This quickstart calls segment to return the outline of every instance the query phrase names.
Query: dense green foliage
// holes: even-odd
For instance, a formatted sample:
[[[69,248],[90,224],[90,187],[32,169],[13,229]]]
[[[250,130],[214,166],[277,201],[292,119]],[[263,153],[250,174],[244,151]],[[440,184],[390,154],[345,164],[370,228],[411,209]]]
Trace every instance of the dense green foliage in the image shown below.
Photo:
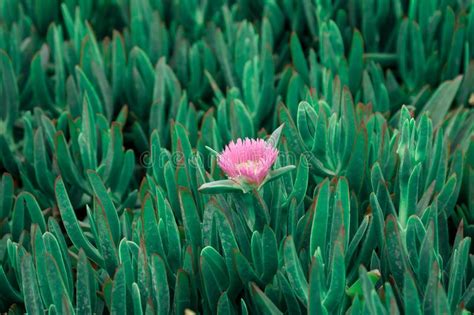
[[[0,312],[42,314],[138,313],[181,314],[187,309],[203,314],[345,314],[461,314],[474,311],[474,168],[474,1],[468,0],[85,0],[0,0],[0,169],[3,173],[0,182]],[[283,124],[276,167],[297,166],[257,191],[205,194],[197,190],[202,184],[225,178],[208,147],[220,152],[226,143],[240,137],[265,137]]]

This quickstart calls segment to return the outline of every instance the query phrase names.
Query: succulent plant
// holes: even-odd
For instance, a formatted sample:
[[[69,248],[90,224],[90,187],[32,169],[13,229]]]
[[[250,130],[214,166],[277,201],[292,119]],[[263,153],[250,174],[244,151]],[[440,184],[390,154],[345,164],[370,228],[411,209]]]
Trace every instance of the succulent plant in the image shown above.
[[[85,0],[1,0],[0,9],[0,312],[11,314],[94,314],[181,314],[190,312],[200,314],[468,314],[474,311],[474,142],[474,4],[471,0],[417,1],[394,0],[332,1],[326,0],[206,1],[142,0],[99,1]]]

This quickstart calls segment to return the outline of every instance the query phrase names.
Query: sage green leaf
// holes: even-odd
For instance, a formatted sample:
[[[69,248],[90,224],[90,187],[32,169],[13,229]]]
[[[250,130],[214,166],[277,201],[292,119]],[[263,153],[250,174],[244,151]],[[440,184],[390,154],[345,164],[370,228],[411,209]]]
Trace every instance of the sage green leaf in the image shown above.
[[[262,182],[259,187],[258,190],[262,188],[264,185],[277,179],[296,169],[296,166],[292,165],[286,165],[288,166],[281,167],[277,169],[271,170],[269,172],[266,178]]]
[[[23,192],[18,195],[16,200],[14,210],[15,208],[14,219],[17,215],[16,211],[17,212],[21,212],[25,216],[25,209],[28,211],[29,217],[32,223],[37,223],[40,229],[43,234],[46,230],[46,225],[44,217],[42,212],[36,200],[33,195],[27,192]],[[17,232],[14,229],[13,232]],[[26,226],[22,228],[27,228]],[[17,214],[20,215],[22,214]]]
[[[216,151],[210,147],[206,146],[204,147],[215,156],[218,156],[219,154],[220,153]]]
[[[282,131],[285,125],[283,124],[282,124],[276,129],[275,129],[266,141],[268,143],[274,147],[276,148],[278,147]]]
[[[9,133],[13,132],[13,127],[18,115],[20,99],[19,98],[19,91],[16,78],[11,60],[5,51],[1,50],[0,53],[0,97],[4,100],[4,104],[0,110],[0,120],[5,122],[5,131]]]
[[[97,157],[96,151],[97,149],[97,137],[95,113],[100,109],[94,109],[93,105],[86,93],[83,100],[83,104],[81,126],[81,130],[78,135],[78,143],[83,165],[85,169],[96,169]]]
[[[412,276],[408,273],[405,274],[404,291],[405,310],[407,313],[414,314],[421,314],[421,307],[418,290],[417,291],[416,285]]]
[[[125,165],[124,161],[123,146],[123,138],[121,129],[122,125],[118,123],[113,122],[111,128],[111,139],[109,143],[107,151],[105,169],[104,174],[104,178],[106,182],[111,183],[115,187],[117,187],[117,183],[121,183],[119,176],[120,176],[120,167]]]
[[[354,297],[358,295],[363,295],[362,282],[361,278],[356,281],[350,287],[346,289],[346,294],[351,297]],[[367,276],[374,287],[380,279],[381,278],[381,274],[379,270],[372,270],[367,272]]]
[[[290,45],[291,52],[293,63],[296,69],[306,82],[309,80],[309,72],[308,67],[305,56],[304,55],[302,47],[298,37],[296,33],[292,33],[294,34],[291,34]]]
[[[123,265],[125,271],[125,275],[127,284],[127,287],[132,287],[133,284],[135,280],[132,264],[133,257],[131,257],[131,250],[125,238],[123,238],[120,243],[118,251],[120,264]]]
[[[227,288],[229,281],[224,258],[213,248],[207,245],[201,252],[200,262],[203,279],[203,282],[206,295],[207,301],[211,310],[215,310],[217,307],[219,298]]]
[[[42,104],[46,106],[51,107],[53,103],[51,99],[50,92],[47,85],[47,80],[42,64],[42,57],[40,52],[38,52],[33,59],[31,63],[31,73],[34,84],[33,86],[33,90],[35,98],[39,104]]]
[[[156,254],[160,255],[164,257],[165,254],[157,220],[153,203],[151,196],[147,194],[143,200],[142,217],[143,225],[142,223],[143,231],[143,235],[146,248],[149,255]]]
[[[181,219],[181,212],[176,210],[180,209],[179,202],[178,194],[175,176],[173,166],[171,161],[169,161],[165,163],[164,169],[164,173],[167,195],[168,195],[168,199],[176,217],[180,219]]]
[[[242,281],[242,283],[256,282],[257,283],[263,283],[262,280],[261,282],[257,273],[246,258],[239,252],[236,251],[234,256],[236,268],[240,278]]]
[[[466,279],[465,268],[467,267],[468,259],[468,254],[471,238],[465,238],[460,242],[458,246],[454,251],[453,255],[453,259],[451,263],[450,274],[450,279],[448,289],[448,299],[451,305],[451,310],[454,311],[459,307],[458,303],[460,302],[461,298],[461,294],[463,285],[463,281],[469,279]]]
[[[320,184],[318,189],[318,193],[316,197],[316,205],[315,205],[310,240],[310,245],[309,249],[311,254],[314,254],[315,250],[319,247],[321,251],[323,257],[326,257],[326,250],[327,246],[326,239],[328,225],[330,192],[329,187],[329,180],[326,179]]]
[[[455,97],[460,85],[462,80],[462,76],[455,77],[455,79],[443,82],[433,94],[423,108],[420,114],[428,113],[432,120],[433,124],[435,128],[439,127],[443,121]]]
[[[26,254],[22,259],[21,265],[22,279],[22,289],[24,293],[24,299],[29,302],[24,304],[28,313],[33,314],[38,314],[43,313],[44,310],[38,285],[36,277],[36,271],[34,266],[32,257],[30,254]]]
[[[229,115],[231,130],[233,131],[232,136],[235,139],[240,138],[253,137],[255,133],[255,130],[251,114],[240,100],[236,99],[230,103]]]
[[[309,166],[308,161],[305,156],[306,155],[301,155],[297,169],[296,179],[295,179],[292,190],[285,203],[286,205],[294,198],[298,206],[303,200],[306,194],[308,180],[309,174]]]
[[[87,173],[89,181],[95,194],[103,207],[105,212],[105,216],[113,241],[117,244],[119,243],[120,235],[120,225],[118,217],[116,208],[103,183],[99,176],[95,171],[89,170]]]
[[[65,268],[70,267],[70,264],[66,264],[63,260],[70,258],[67,256],[63,258],[59,244],[57,240],[53,234],[49,232],[43,233],[43,239],[46,251],[51,254],[54,258],[60,271],[60,275],[65,286],[66,291],[68,296],[72,297],[73,293],[73,287],[71,270]]]
[[[184,314],[186,309],[190,307],[191,301],[190,282],[189,275],[183,270],[178,270],[176,279],[176,283],[174,299],[174,309],[176,314]]]
[[[284,124],[286,128],[283,129],[283,133],[289,146],[294,151],[298,154],[305,152],[305,147],[304,142],[299,133],[292,117],[289,110],[285,107],[283,105],[279,105],[279,118],[283,125]]]
[[[312,258],[312,262],[310,270],[309,283],[309,299],[308,312],[311,314],[327,314],[328,312],[325,307],[323,303],[323,297],[326,284],[322,282],[324,278],[322,274],[324,270],[320,248],[318,248],[315,253],[314,257]]]
[[[331,271],[331,278],[329,288],[326,296],[323,301],[325,307],[329,312],[337,308],[337,303],[339,303],[344,296],[344,292],[346,283],[345,274],[344,251],[343,245],[339,242],[336,242],[333,253]]]
[[[0,161],[5,169],[10,173],[13,175],[17,175],[19,172],[18,160],[16,156],[14,156],[12,151],[10,147],[9,141],[4,134],[0,133],[0,149],[1,157],[2,157]]]
[[[287,307],[287,311],[292,314],[301,314],[301,306],[300,308],[301,303],[299,303],[294,291],[291,287],[290,283],[280,270],[277,273],[278,284],[278,288],[280,289],[285,301]]]
[[[76,312],[79,314],[89,314],[95,309],[96,297],[96,281],[93,272],[92,268],[88,262],[87,257],[81,248],[79,251],[79,257],[77,267],[76,295],[76,303],[77,307]]]
[[[261,290],[258,286],[251,282],[250,286],[252,294],[252,297],[258,308],[262,313],[275,314],[283,314],[267,296]]]
[[[385,248],[386,252],[390,254],[391,259],[388,260],[388,264],[398,287],[402,288],[404,281],[404,273],[408,270],[407,265],[407,259],[405,251],[401,241],[400,234],[398,227],[398,223],[393,216],[389,215],[386,220],[385,227]]]
[[[363,45],[363,39],[361,34],[358,30],[354,30],[351,46],[350,54],[348,59],[349,67],[349,85],[351,92],[355,93],[361,84],[363,68],[363,54],[364,50]]]
[[[21,302],[23,299],[22,294],[14,287],[12,285],[8,279],[8,278],[3,267],[1,265],[0,268],[0,287],[2,291],[2,295],[3,294],[8,298],[14,300],[12,301]]]
[[[167,277],[166,267],[165,263],[162,258],[157,255],[152,256],[151,266],[152,286],[153,290],[152,291],[156,301],[156,309],[159,314],[170,314],[170,295]]]
[[[228,296],[227,293],[224,292],[220,297],[218,301],[217,308],[217,314],[236,314],[236,312],[231,301]]]
[[[166,242],[165,248],[167,245],[167,261],[169,265],[173,271],[177,270],[181,260],[181,241],[179,232],[175,217],[168,201],[166,199],[164,209],[164,214],[161,214],[161,220],[164,220],[164,224],[166,232]]]
[[[202,193],[215,194],[225,193],[236,192],[244,192],[244,190],[242,186],[235,181],[230,179],[225,179],[227,180],[218,180],[207,183],[204,184],[199,187],[199,191]]]
[[[104,265],[103,265],[109,274],[109,275],[113,275],[115,271],[119,264],[118,261],[118,254],[116,244],[113,238],[111,226],[109,222],[109,218],[104,206],[99,199],[96,199],[96,204],[94,212],[94,217],[95,223],[97,227],[97,235],[98,247],[102,256],[104,260]]]
[[[373,214],[373,219],[372,223],[374,228],[374,232],[378,242],[380,246],[381,245],[384,238],[383,231],[384,233],[384,215],[377,197],[374,193],[371,193],[370,198],[370,204],[372,208]],[[410,217],[409,220],[411,219]]]
[[[65,89],[66,77],[64,61],[64,53],[63,55],[64,47],[64,41],[63,37],[62,28],[54,26],[53,27],[53,40],[54,62],[55,70],[56,74],[55,83],[55,102],[58,107],[64,107],[65,103],[66,90]]]
[[[55,141],[55,145],[57,157],[58,165],[62,175],[66,180],[72,184],[76,185],[85,189],[83,182],[80,177],[79,172],[76,165],[75,165],[65,139],[64,132],[60,131],[56,134]]]
[[[0,187],[0,218],[2,219],[7,218],[10,214],[12,207],[13,201],[14,185],[12,176],[8,173],[4,173],[1,180]]]
[[[35,224],[34,226],[33,224],[31,232],[32,236],[34,240],[34,258],[36,265],[38,283],[41,295],[43,301],[43,305],[48,305],[53,303],[52,295],[49,286],[47,275],[47,269],[46,260],[42,258],[47,254],[47,252],[42,234]]]
[[[278,267],[278,257],[277,240],[275,234],[272,229],[265,225],[263,232],[262,239],[262,253],[263,255],[262,260],[264,268],[261,276],[261,280],[263,283],[267,283],[271,281],[277,271]]]
[[[201,232],[201,220],[197,211],[196,206],[190,191],[188,189],[181,187],[179,190],[179,198],[182,216],[183,217],[186,237],[187,242],[193,245],[196,250],[202,246],[201,239],[202,239]]]
[[[227,291],[232,297],[240,288],[241,283],[236,270],[235,271],[234,256],[234,252],[239,249],[235,236],[229,222],[224,213],[220,211],[215,211],[214,216],[219,233],[220,241],[223,250],[226,263],[227,270],[229,275],[229,287]]]
[[[371,230],[371,227],[374,225],[372,217],[373,216],[365,215],[363,219],[349,244],[345,257],[345,261],[347,265],[354,257],[354,255],[359,246],[360,245],[363,238],[368,236]],[[379,238],[380,242],[383,238]],[[383,222],[381,226],[383,227]],[[381,232],[380,235],[382,235]]]
[[[113,283],[112,292],[111,308],[110,310],[111,314],[126,314],[127,312],[126,286],[125,277],[125,272],[123,266],[119,266],[115,274]]]
[[[39,186],[43,191],[50,193],[53,191],[52,182],[53,177],[48,167],[51,163],[47,155],[43,133],[43,129],[39,128],[35,134],[34,143],[34,165],[36,178]]]
[[[132,286],[132,292],[133,308],[134,314],[141,314],[143,313],[141,299],[140,290],[137,284],[137,283],[134,282]]]
[[[46,263],[46,273],[51,294],[52,298],[54,304],[58,306],[62,313],[71,313],[73,308],[69,295],[68,295],[66,287],[61,275],[58,265],[54,257],[50,254],[46,253],[45,257]]]
[[[91,259],[98,264],[103,265],[104,260],[101,256],[96,248],[87,240],[82,231],[78,220],[75,214],[67,193],[66,189],[61,177],[57,177],[55,184],[55,189],[56,199],[61,216],[64,223],[65,228],[73,244],[78,248],[82,248]]]
[[[284,259],[289,280],[292,287],[295,293],[302,303],[307,304],[308,302],[308,283],[305,277],[298,255],[297,255],[293,239],[291,236],[288,236],[285,241],[284,246]]]

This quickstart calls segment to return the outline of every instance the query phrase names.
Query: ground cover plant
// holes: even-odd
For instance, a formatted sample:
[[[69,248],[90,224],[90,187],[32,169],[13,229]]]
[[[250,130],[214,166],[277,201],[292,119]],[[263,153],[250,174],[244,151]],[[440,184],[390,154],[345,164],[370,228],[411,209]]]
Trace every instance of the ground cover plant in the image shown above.
[[[12,314],[104,314],[182,314],[188,311],[200,314],[466,314],[474,311],[474,152],[474,2],[470,0],[228,0],[0,0],[0,172],[0,311]]]

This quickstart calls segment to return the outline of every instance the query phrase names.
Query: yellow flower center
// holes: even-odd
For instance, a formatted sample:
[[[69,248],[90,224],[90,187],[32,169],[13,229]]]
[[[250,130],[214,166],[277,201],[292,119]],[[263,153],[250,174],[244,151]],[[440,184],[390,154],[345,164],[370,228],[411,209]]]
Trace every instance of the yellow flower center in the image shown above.
[[[258,161],[248,160],[237,164],[236,168],[240,173],[240,171],[245,169],[248,170],[252,169],[255,173],[260,166],[260,162]]]

